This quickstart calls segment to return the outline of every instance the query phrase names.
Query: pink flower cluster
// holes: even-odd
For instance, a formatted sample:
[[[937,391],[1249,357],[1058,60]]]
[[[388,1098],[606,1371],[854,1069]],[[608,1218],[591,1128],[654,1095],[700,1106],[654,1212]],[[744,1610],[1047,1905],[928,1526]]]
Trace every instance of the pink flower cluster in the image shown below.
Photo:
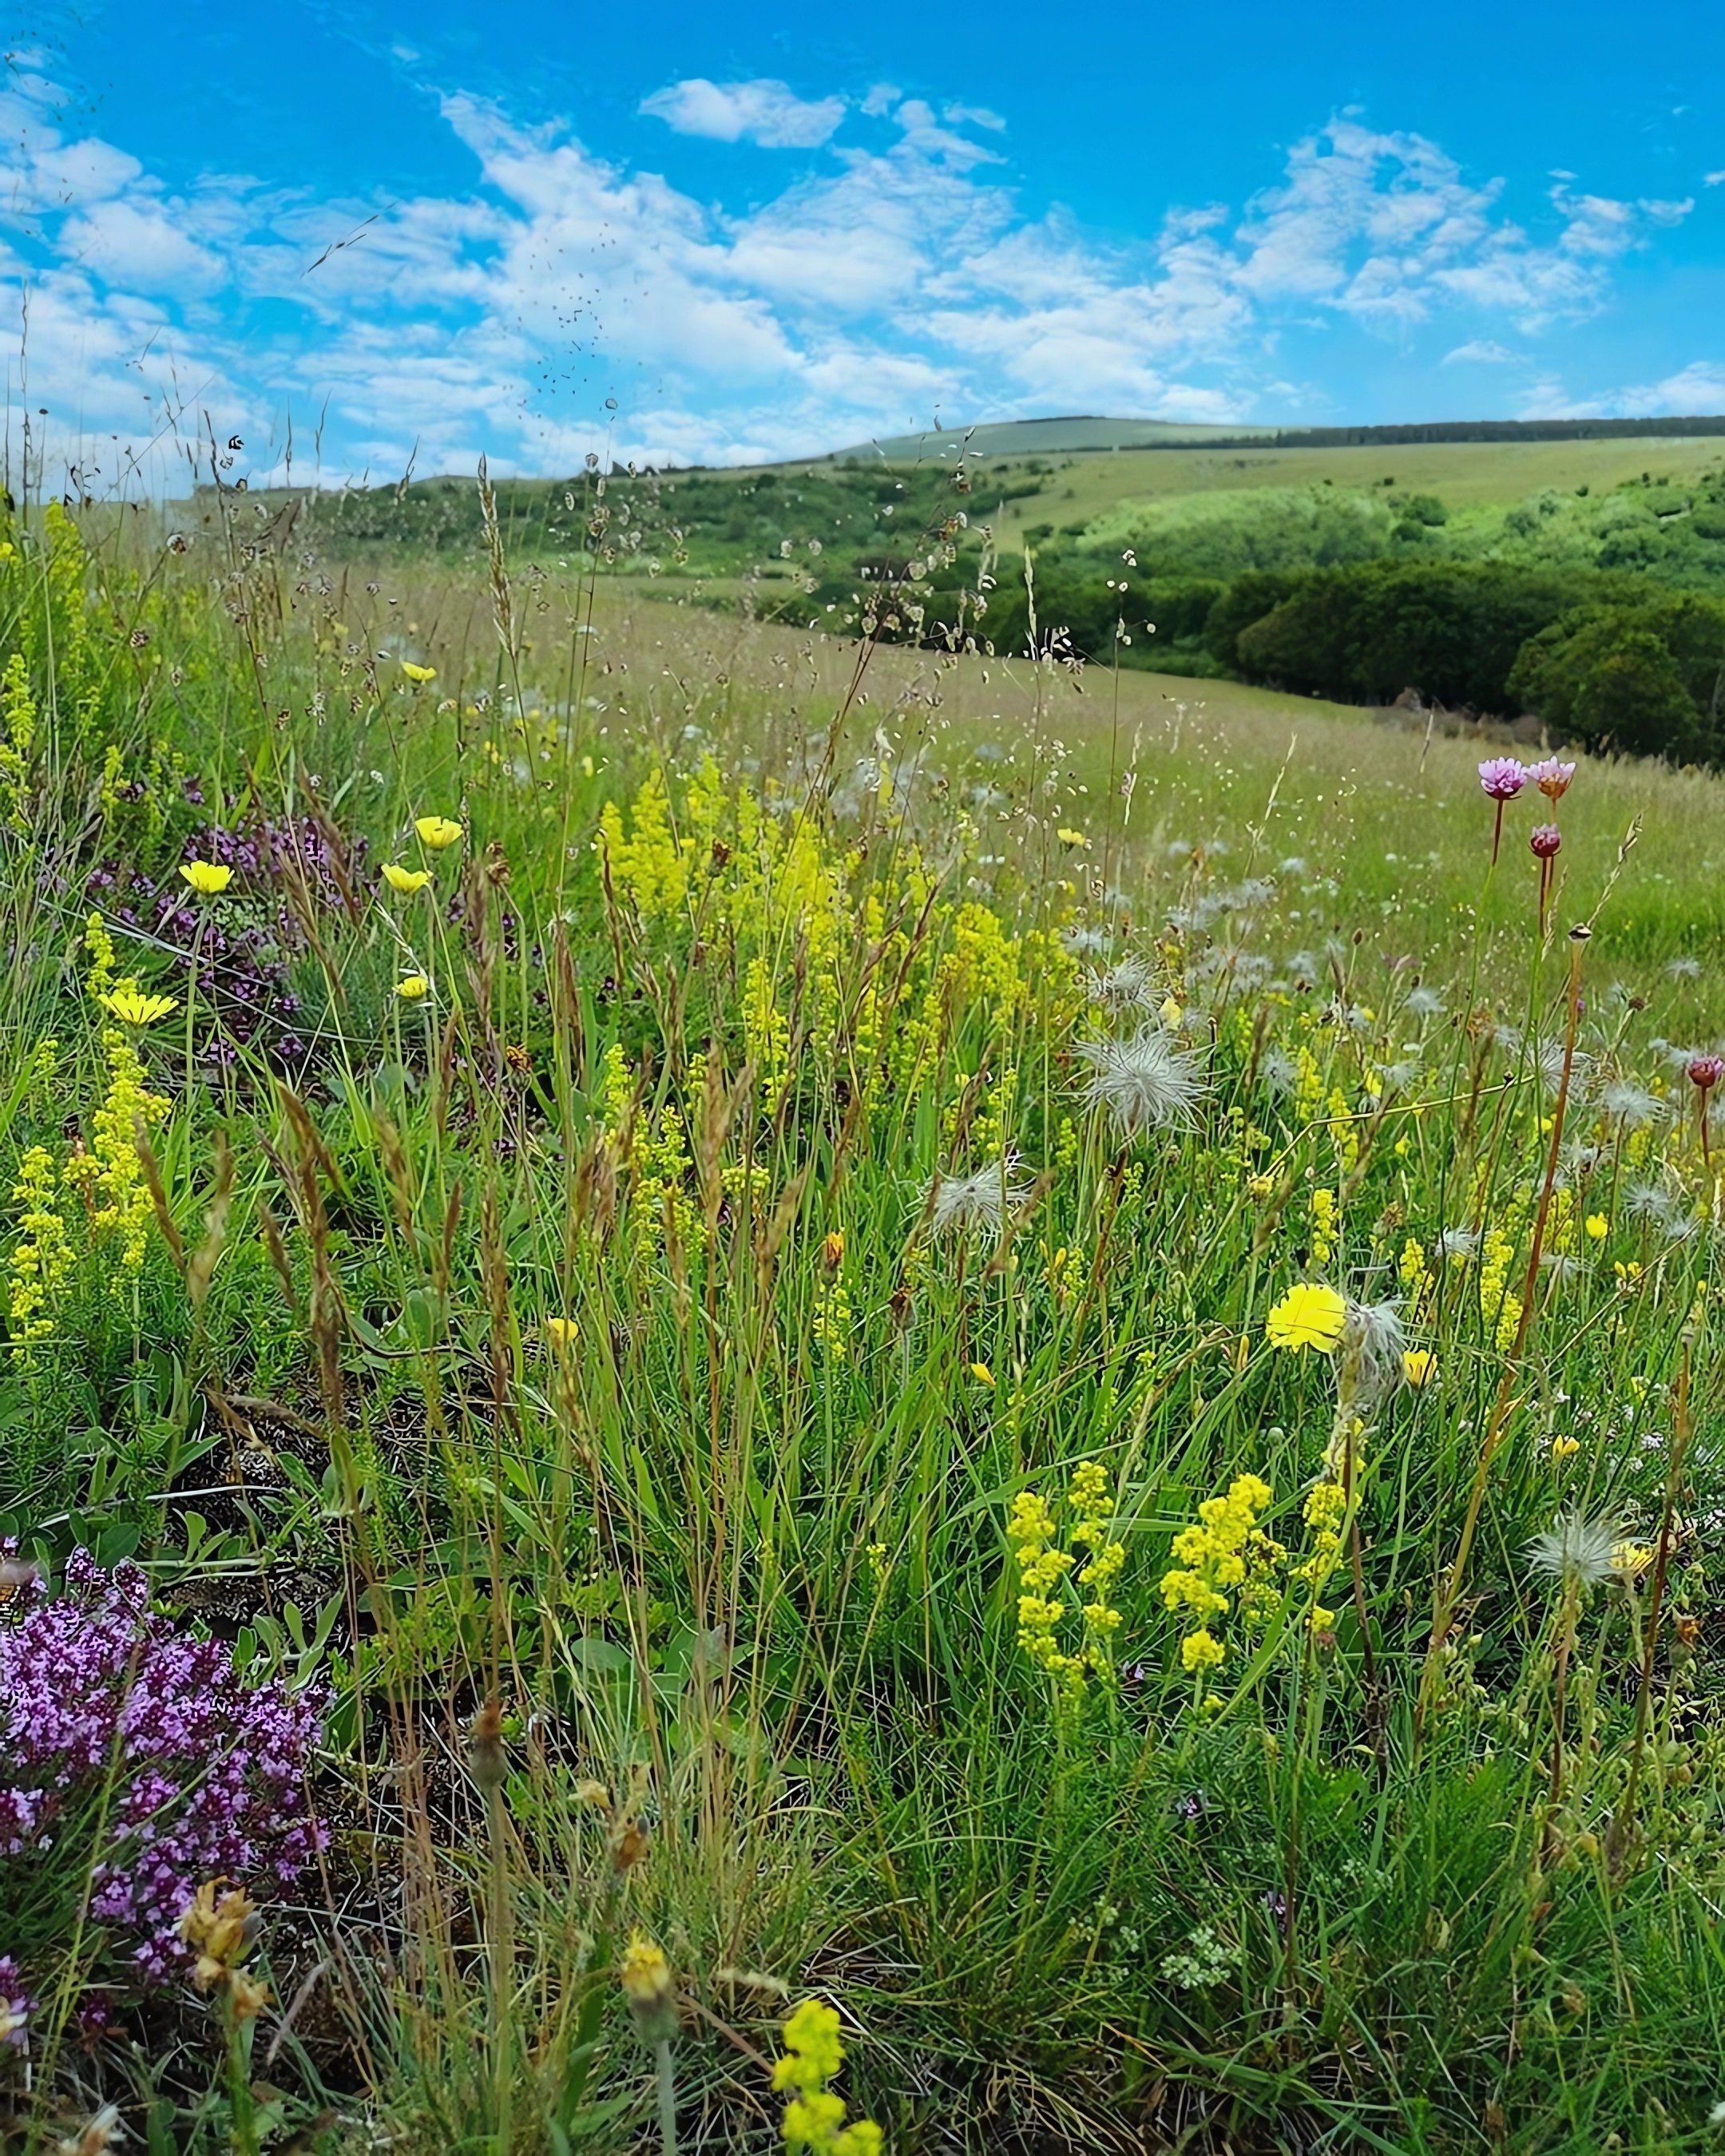
[[[28,1589],[20,1614],[0,1625],[0,1905],[25,1905],[39,1890],[31,1874],[75,1850],[92,1864],[90,1912],[148,1984],[163,1981],[185,1964],[175,1924],[203,1880],[223,1876],[256,1889],[268,1881],[292,1885],[327,1839],[310,1808],[306,1779],[321,1732],[321,1702],[277,1680],[249,1685],[221,1643],[192,1640],[150,1609],[146,1575],[133,1564],[104,1571],[82,1550],[69,1560],[64,1594],[52,1600],[39,1582]],[[84,1840],[103,1812],[108,1790],[99,1847]]]

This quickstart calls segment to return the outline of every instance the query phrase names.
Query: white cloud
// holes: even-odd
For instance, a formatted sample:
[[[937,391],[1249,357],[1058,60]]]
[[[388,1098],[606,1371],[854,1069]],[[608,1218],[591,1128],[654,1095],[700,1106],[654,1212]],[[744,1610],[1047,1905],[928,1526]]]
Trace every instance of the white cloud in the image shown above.
[[[825,152],[748,208],[712,206],[657,174],[597,157],[560,125],[527,125],[472,94],[446,95],[440,118],[474,162],[470,187],[388,203],[212,177],[174,193],[121,146],[64,135],[51,86],[15,74],[0,100],[0,178],[22,209],[11,254],[0,254],[0,326],[18,331],[28,291],[30,383],[51,382],[57,453],[115,468],[116,437],[147,442],[209,423],[244,436],[261,473],[275,464],[291,414],[302,461],[320,412],[325,476],[400,471],[469,468],[481,447],[498,470],[570,470],[589,446],[646,458],[722,462],[790,454],[926,425],[934,411],[996,418],[1087,408],[1224,422],[1325,407],[1278,346],[1286,331],[1340,322],[1405,339],[1436,316],[1455,321],[1447,363],[1512,362],[1492,331],[1579,318],[1603,304],[1620,259],[1688,213],[1687,202],[1619,201],[1554,182],[1539,239],[1504,215],[1500,182],[1469,177],[1435,143],[1342,116],[1294,146],[1280,178],[1237,214],[1218,204],[1172,209],[1140,239],[1105,241],[1059,210],[1027,218],[1004,165],[998,114],[875,85],[854,109],[840,96],[807,101],[778,81],[675,83],[643,107],[682,132]],[[1702,362],[1664,383],[1619,392],[1616,408],[1694,408],[1709,377]],[[1538,377],[1529,401],[1575,408],[1559,380]],[[876,127],[834,139],[852,109]]]
[[[1703,184],[1709,188],[1725,183],[1725,168],[1709,172],[1704,175]]]
[[[770,148],[811,148],[826,143],[843,121],[847,102],[838,95],[812,101],[801,100],[783,80],[763,79],[721,85],[703,78],[691,78],[670,85],[642,100],[641,112],[664,121],[676,132],[730,142],[747,141]]]

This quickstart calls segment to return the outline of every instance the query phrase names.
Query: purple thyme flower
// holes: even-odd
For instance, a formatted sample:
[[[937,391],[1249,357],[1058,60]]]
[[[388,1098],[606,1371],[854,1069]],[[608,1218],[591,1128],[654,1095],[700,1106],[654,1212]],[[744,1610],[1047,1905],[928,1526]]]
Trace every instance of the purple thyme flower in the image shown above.
[[[147,1577],[134,1564],[104,1571],[81,1549],[68,1561],[64,1594],[51,1600],[39,1582],[18,1618],[0,1627],[0,1904],[23,1903],[38,1891],[31,1878],[44,1864],[90,1863],[91,1912],[146,1983],[162,1983],[183,1964],[185,1951],[174,1928],[202,1881],[223,1876],[250,1885],[293,1884],[326,1842],[308,1803],[305,1784],[321,1731],[321,1701],[276,1679],[250,1685],[237,1671],[224,1644],[193,1640],[150,1609]],[[101,1843],[85,1851],[78,1845],[108,1790]]]

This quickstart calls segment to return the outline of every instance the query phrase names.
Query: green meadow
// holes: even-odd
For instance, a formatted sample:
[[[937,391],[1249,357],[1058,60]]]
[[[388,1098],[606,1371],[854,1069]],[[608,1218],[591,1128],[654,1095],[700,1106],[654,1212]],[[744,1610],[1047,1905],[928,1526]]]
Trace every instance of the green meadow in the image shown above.
[[[1719,1640],[1722,781],[1707,769],[1415,713],[978,636],[857,633],[806,544],[860,500],[820,473],[767,550],[754,495],[734,540],[610,510],[630,489],[421,493],[337,505],[213,492],[136,531],[31,506],[0,547],[0,2146],[209,2152],[1241,2152],[1706,2151],[1725,2089]],[[1434,492],[1467,515],[1559,487],[1702,484],[1708,445],[1634,442],[1298,453],[1298,484]],[[1183,487],[1281,488],[1296,453],[1181,450],[1047,460],[1011,518],[1089,524]],[[904,473],[921,531],[952,497]],[[1480,763],[1526,758],[1499,808]]]

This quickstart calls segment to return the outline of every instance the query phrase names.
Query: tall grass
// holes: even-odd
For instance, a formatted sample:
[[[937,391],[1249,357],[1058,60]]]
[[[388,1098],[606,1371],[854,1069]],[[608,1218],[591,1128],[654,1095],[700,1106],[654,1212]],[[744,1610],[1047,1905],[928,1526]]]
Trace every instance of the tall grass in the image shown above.
[[[0,632],[23,655],[35,731],[6,773],[6,1186],[44,1147],[68,1248],[39,1337],[8,1341],[0,1522],[54,1576],[74,1546],[146,1565],[161,1607],[328,1697],[311,1797],[331,1831],[315,1875],[262,1904],[253,1964],[274,1985],[236,2088],[218,2023],[184,1984],[142,1990],[90,1911],[90,1870],[37,1845],[0,1861],[8,1907],[29,1896],[30,2029],[6,2090],[18,2145],[49,2148],[110,2098],[146,2147],[302,2146],[491,2150],[778,2146],[780,2025],[793,1999],[832,2000],[850,2048],[840,2092],[899,2149],[1705,2148],[1725,1981],[1708,1549],[1717,1527],[1717,1180],[1686,1065],[1718,1027],[1715,781],[1588,764],[1561,805],[1563,881],[1545,939],[1522,830],[1490,870],[1490,814],[1464,750],[1249,699],[1174,705],[1156,681],[845,647],[516,570],[499,544],[475,579],[324,570],[228,500],[218,537],[144,563],[33,521],[0,571]],[[174,1014],[120,1031],[169,1108],[137,1141],[144,1248],[130,1263],[75,1163],[117,1081],[88,923]],[[1214,1564],[1214,1665],[1163,1577],[1190,1564],[1199,1508],[1248,1473],[1270,1487],[1246,1579]],[[1086,1103],[1087,1045],[1116,1040],[1144,1081],[1136,1128]],[[1301,1283],[1352,1307],[1327,1345],[1278,1348],[1266,1319]],[[246,841],[234,880],[178,927],[180,868],[215,831]],[[668,2041],[620,1981],[636,1933],[667,1958],[679,2015]],[[1027,1615],[1014,1504],[1048,1507],[1055,1612]],[[1593,1569],[1528,1554],[1571,1515],[1604,1536]],[[1118,1577],[1086,1590],[1080,1571],[1117,1541]],[[1171,1056],[1199,1091],[1192,1114],[1166,1090]]]

